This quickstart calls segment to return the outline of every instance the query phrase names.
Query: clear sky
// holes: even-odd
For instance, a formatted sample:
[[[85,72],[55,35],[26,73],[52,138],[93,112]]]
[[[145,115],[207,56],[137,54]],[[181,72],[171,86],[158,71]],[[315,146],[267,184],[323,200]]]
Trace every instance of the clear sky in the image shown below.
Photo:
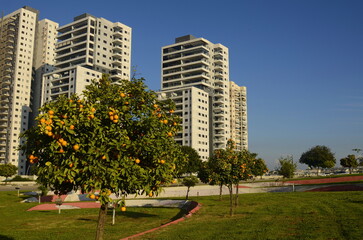
[[[249,147],[267,162],[269,167],[274,169],[280,156],[292,155],[297,162],[302,153],[316,145],[326,145],[334,152],[338,163],[341,158],[353,153],[352,148],[363,148],[363,0],[204,0],[186,0],[182,1],[164,0],[115,1],[105,0],[101,1],[67,0],[60,1],[22,0],[9,1],[1,0],[0,10],[6,15],[25,5],[40,10],[40,19],[47,18],[62,25],[70,23],[75,16],[85,13],[123,23],[133,28],[132,45],[132,65],[137,67],[138,77],[144,77],[150,89],[160,90],[161,47],[173,43],[176,37],[191,34],[197,37],[202,37],[214,43],[220,43],[229,48],[230,58],[230,79],[240,85],[248,86]]]

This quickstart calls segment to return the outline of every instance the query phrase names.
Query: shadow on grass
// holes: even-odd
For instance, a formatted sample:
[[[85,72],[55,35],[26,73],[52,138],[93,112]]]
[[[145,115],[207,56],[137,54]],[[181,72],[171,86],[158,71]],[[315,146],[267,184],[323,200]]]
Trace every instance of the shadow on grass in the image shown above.
[[[154,217],[158,215],[152,214],[151,214],[139,212],[125,211],[127,212],[116,212],[116,215],[119,216],[124,216],[130,218],[137,218]],[[109,212],[108,215],[112,215],[112,212]]]
[[[181,209],[178,214],[171,218],[170,221],[173,221],[183,217],[189,212],[185,211],[187,210]]]
[[[16,240],[12,237],[5,236],[0,234],[0,239],[3,240]]]
[[[76,220],[85,221],[92,222],[96,222],[99,220],[91,219],[83,218],[79,218]]]

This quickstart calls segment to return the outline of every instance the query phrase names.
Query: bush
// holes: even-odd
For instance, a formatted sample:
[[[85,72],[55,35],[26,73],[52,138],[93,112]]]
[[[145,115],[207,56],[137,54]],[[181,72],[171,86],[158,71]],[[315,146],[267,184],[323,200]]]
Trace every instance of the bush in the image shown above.
[[[17,181],[33,181],[31,179],[25,178],[18,175],[14,177],[14,178],[10,180],[8,180],[12,182]]]

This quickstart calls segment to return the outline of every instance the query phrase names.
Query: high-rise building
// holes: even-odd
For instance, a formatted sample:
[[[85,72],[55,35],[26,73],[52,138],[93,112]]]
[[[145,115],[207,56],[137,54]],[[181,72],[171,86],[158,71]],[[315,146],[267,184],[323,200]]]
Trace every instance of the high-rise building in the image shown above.
[[[197,38],[191,35],[175,38],[175,43],[162,48],[162,73],[160,97],[173,99],[176,104],[176,112],[183,120],[182,127],[183,131],[176,135],[175,140],[182,145],[190,146],[197,150],[202,159],[206,160],[210,155],[213,150],[218,149],[225,148],[227,140],[231,138],[237,137],[237,130],[241,126],[236,126],[237,123],[242,125],[242,121],[235,121],[233,118],[240,114],[230,101],[231,87],[229,79],[229,69],[228,48],[220,44],[215,44],[203,38]],[[245,139],[246,143],[239,149],[247,148],[247,135],[240,139]],[[247,124],[244,132],[247,134]],[[236,89],[235,84],[232,89]],[[238,138],[238,143],[242,143]],[[233,116],[231,111],[233,107]],[[240,108],[242,112],[244,108]]]
[[[37,30],[41,29],[38,25],[38,11],[30,7],[25,6],[5,16],[0,19],[0,115],[0,163],[10,163],[16,165],[19,169],[18,174],[26,174],[26,157],[21,154],[17,149],[20,143],[19,135],[28,128],[31,116],[31,103],[34,78],[34,74],[33,70],[35,62],[39,61],[40,57],[35,55],[35,47],[38,43],[36,40]],[[42,47],[38,46],[38,49]]]
[[[230,127],[231,125],[231,139],[235,140],[236,145],[236,149],[240,151],[243,149],[248,149],[248,140],[247,117],[247,92],[245,86],[239,86],[231,80],[230,82],[230,96],[231,122]]]
[[[56,99],[59,95],[65,95],[69,96],[74,93],[81,93],[90,82],[93,79],[101,77],[103,73],[110,74],[110,77],[115,80],[124,79],[130,79],[131,49],[131,28],[119,22],[111,22],[103,18],[98,18],[88,14],[84,14],[75,17],[73,22],[58,28],[58,43],[56,44],[55,71],[44,75],[43,82],[42,103]]]
[[[39,110],[38,110],[41,105],[41,99],[42,79],[44,74],[51,72],[55,70],[55,48],[57,41],[57,29],[59,26],[59,24],[48,19],[44,19],[38,22],[35,37],[34,64],[33,63],[35,76],[33,80],[32,86],[31,103],[31,107],[32,111],[30,121],[31,119],[30,125],[35,125],[35,117],[39,114]]]

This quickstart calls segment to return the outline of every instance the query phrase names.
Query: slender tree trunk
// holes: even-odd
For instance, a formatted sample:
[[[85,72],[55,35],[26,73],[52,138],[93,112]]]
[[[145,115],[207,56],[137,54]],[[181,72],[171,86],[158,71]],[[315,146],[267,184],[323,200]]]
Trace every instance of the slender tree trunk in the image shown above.
[[[187,187],[187,189],[186,200],[188,200],[189,190],[190,192],[190,187]]]
[[[219,197],[219,201],[223,200],[222,199],[222,189],[223,185],[221,183],[220,186],[220,190]]]
[[[100,208],[98,220],[96,235],[96,240],[103,240],[104,231],[104,227],[107,213],[107,206],[106,204],[102,204]]]
[[[317,177],[319,174],[319,166],[317,169]]]
[[[349,174],[352,174],[352,169],[353,168],[349,167]]]
[[[239,183],[236,184],[236,188],[235,203],[235,207],[237,207],[239,202]]]
[[[233,216],[233,188],[232,186],[234,185],[230,184],[228,186],[230,197],[230,216]]]

